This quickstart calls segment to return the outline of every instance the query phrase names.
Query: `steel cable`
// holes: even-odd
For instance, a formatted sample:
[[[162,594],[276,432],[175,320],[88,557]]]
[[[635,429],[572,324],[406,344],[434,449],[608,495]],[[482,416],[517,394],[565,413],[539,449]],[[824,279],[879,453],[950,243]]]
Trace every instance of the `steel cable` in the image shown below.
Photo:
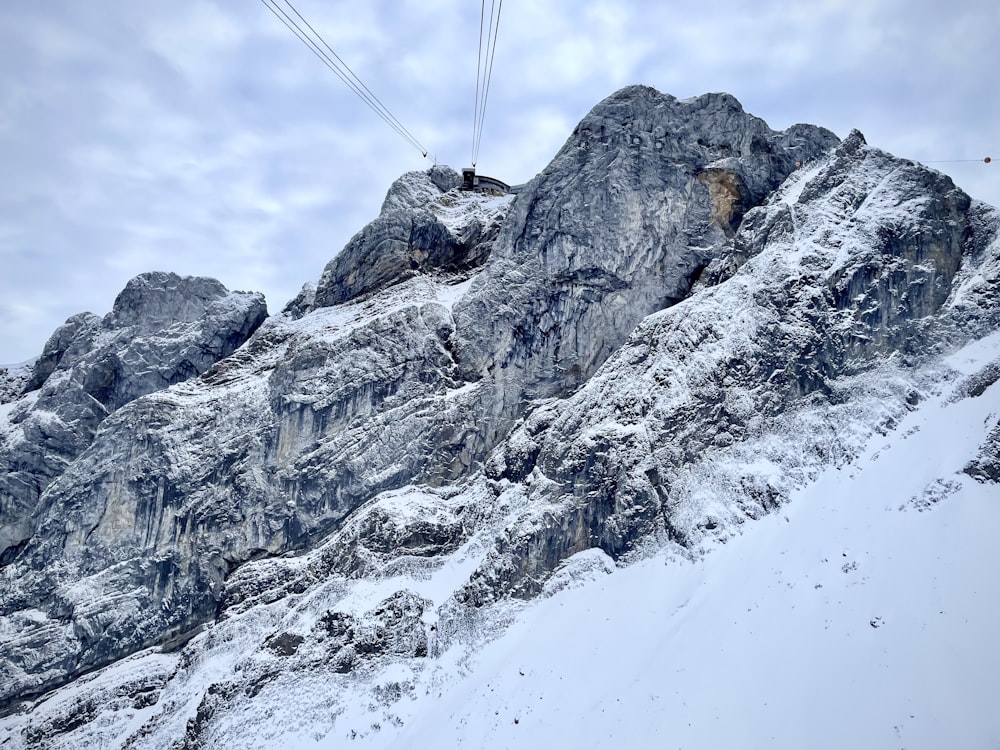
[[[426,157],[427,151],[419,142],[399,121],[344,62],[294,6],[287,0],[285,2],[333,56],[336,61],[323,51],[314,39],[310,37],[302,27],[277,4],[276,0],[260,0],[264,5],[301,41],[367,105],[398,134]]]
[[[489,53],[489,59],[488,72],[486,78],[485,92],[483,97],[482,110],[479,121],[479,130],[475,145],[475,157],[474,161],[478,161],[481,142],[489,93],[499,27],[500,17],[502,9],[503,0],[500,0],[497,10],[496,21],[492,34],[492,47]],[[491,8],[491,26],[492,24],[492,6]]]
[[[472,151],[472,166],[475,167],[478,161],[491,80],[503,0],[497,4],[496,0],[491,0],[491,7],[488,27],[485,22],[485,0],[481,4],[480,37],[477,59],[476,96],[474,111],[474,117]],[[485,48],[483,44],[483,29],[485,25],[487,29]]]
[[[474,111],[473,134],[471,145],[471,162],[473,167],[475,167],[476,161],[476,151],[475,147],[478,128],[479,98],[481,73],[483,32],[485,11],[485,0],[481,1],[481,13],[479,35],[479,46],[477,56],[476,90]]]

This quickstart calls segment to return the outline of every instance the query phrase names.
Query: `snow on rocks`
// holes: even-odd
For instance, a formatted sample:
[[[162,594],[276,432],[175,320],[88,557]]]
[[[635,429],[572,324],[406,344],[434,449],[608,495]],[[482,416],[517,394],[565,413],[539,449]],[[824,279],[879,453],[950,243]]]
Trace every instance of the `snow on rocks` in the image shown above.
[[[513,198],[509,196],[496,197],[458,190],[461,178],[446,167],[436,167],[428,172],[410,172],[398,179],[390,189],[379,216],[354,237],[342,251],[327,264],[314,293],[312,307],[326,307],[375,293],[421,274],[446,274],[467,273],[483,265],[490,255],[493,243]]]
[[[786,729],[750,682],[779,660],[792,690],[767,684],[779,703],[800,712],[810,636],[839,619],[818,667],[837,688],[823,705],[855,687],[838,665],[871,663],[879,640],[927,609],[920,586],[902,587],[897,604],[878,598],[917,555],[943,516],[966,535],[990,485],[959,472],[991,437],[981,411],[998,393],[985,368],[998,356],[984,337],[997,328],[995,214],[972,202],[945,177],[870,148],[856,132],[835,149],[832,133],[801,125],[776,134],[724,94],[683,102],[637,86],[609,98],[584,120],[550,167],[512,199],[453,194],[455,174],[441,169],[403,176],[390,190],[382,216],[363,230],[285,314],[268,319],[245,345],[199,377],[138,399],[106,418],[94,444],[54,483],[38,533],[7,565],[1,625],[30,646],[2,651],[9,701],[152,645],[177,640],[183,650],[152,711],[114,707],[106,738],[136,748],[207,744],[227,747],[446,744],[529,743],[606,745],[604,731],[639,747],[650,743],[639,715],[664,715],[664,738],[685,719],[701,729],[730,726],[710,712],[727,668],[741,677],[725,685],[726,705],[769,718],[752,728],[758,744],[792,746],[805,724]],[[989,549],[947,544],[956,571],[992,570]],[[41,704],[0,721],[13,737],[25,738],[50,716]],[[926,644],[914,625],[888,660],[897,668]],[[89,724],[31,736],[69,746],[94,728]],[[633,681],[643,694],[602,718],[593,710],[629,693]],[[943,413],[958,426],[946,447],[933,452]],[[902,722],[896,736],[919,737],[926,725]],[[961,662],[979,685],[990,685],[963,651]],[[41,645],[51,628],[62,628],[59,649]],[[931,690],[916,697],[922,709],[941,697]],[[883,548],[873,526],[900,543]],[[898,512],[910,498],[920,498],[918,512]],[[940,357],[977,338],[952,361]],[[846,703],[853,717],[871,700]],[[558,676],[580,689],[555,691]],[[858,720],[875,737],[886,728]],[[587,679],[597,664],[607,680]],[[778,660],[787,643],[797,658]]]

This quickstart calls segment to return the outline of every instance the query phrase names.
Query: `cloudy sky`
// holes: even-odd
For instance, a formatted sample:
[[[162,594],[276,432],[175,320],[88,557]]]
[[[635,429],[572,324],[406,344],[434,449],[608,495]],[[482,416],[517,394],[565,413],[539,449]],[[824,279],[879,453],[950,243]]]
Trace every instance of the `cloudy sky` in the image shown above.
[[[470,163],[480,6],[475,0],[293,0],[295,6],[430,152],[427,160],[380,120],[256,0],[3,0],[0,36],[0,362],[15,363],[38,354],[51,331],[70,315],[85,310],[104,314],[128,279],[147,270],[214,276],[232,289],[262,290],[275,313],[377,212],[386,189],[399,174],[439,161],[458,168]],[[644,83],[680,97],[727,90],[777,130],[801,121],[824,125],[843,137],[856,126],[873,145],[919,161],[996,158],[996,163],[962,162],[935,164],[974,196],[1000,206],[1000,59],[996,0],[809,0],[805,2],[761,0],[504,0],[478,170],[513,183],[525,182],[547,164],[580,118],[597,102],[625,84]]]

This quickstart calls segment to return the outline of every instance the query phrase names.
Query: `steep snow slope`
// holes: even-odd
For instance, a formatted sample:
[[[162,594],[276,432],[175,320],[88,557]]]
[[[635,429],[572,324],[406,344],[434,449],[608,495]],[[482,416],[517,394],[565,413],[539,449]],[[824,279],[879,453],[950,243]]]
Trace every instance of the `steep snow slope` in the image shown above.
[[[470,658],[460,678],[438,678],[432,694],[418,697],[400,737],[386,731],[366,733],[371,746],[521,748],[525,747],[814,748],[996,748],[1000,742],[1000,717],[994,709],[1000,690],[1000,643],[995,636],[1000,613],[996,575],[1000,562],[995,536],[1000,520],[1000,492],[995,484],[980,484],[961,471],[1000,414],[1000,384],[993,384],[980,397],[952,400],[953,379],[886,438],[877,437],[854,463],[824,472],[815,483],[794,493],[785,507],[694,562],[662,555],[562,592],[529,608],[504,635]],[[1000,356],[1000,336],[993,335],[948,359],[958,372],[972,373]],[[333,748],[350,730],[344,725],[339,736],[316,745]]]

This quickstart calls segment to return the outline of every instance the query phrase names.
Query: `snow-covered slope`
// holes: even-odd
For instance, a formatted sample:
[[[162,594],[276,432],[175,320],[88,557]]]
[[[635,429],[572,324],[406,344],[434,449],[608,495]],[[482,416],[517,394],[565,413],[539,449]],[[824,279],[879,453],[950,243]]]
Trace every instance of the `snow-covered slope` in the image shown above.
[[[663,554],[595,580],[583,580],[527,608],[503,637],[415,685],[412,698],[400,700],[405,727],[373,732],[363,713],[350,717],[316,747],[335,747],[355,729],[363,731],[370,747],[475,747],[866,748],[994,748],[1000,741],[1000,717],[994,707],[1000,691],[1000,642],[995,636],[1000,613],[996,575],[1000,568],[1000,549],[994,540],[1000,520],[1000,490],[962,472],[1000,414],[1000,384],[994,383],[980,397],[961,397],[963,378],[1000,359],[1000,336],[994,335],[949,357],[950,371],[921,408],[903,418],[891,435],[876,437],[852,463],[824,471],[816,481],[793,493],[788,504],[694,561]]]

